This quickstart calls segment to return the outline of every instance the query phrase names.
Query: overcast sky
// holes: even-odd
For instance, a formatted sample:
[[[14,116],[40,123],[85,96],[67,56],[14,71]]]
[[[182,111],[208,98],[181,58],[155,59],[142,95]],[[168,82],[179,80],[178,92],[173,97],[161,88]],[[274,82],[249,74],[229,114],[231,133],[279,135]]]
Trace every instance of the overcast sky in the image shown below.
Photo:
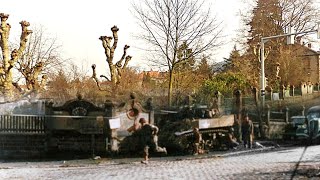
[[[98,74],[105,74],[108,70],[104,67],[108,66],[105,60],[104,50],[98,38],[102,35],[112,36],[110,29],[113,25],[117,25],[119,29],[119,40],[118,47],[116,51],[116,61],[122,55],[122,51],[124,44],[130,45],[128,52],[133,58],[129,65],[134,66],[139,66],[139,64],[144,64],[142,53],[139,49],[139,45],[135,40],[133,36],[134,32],[137,28],[135,20],[129,10],[131,5],[131,0],[116,0],[112,1],[108,0],[74,0],[56,0],[52,1],[44,0],[2,0],[0,7],[1,11],[10,15],[8,21],[12,27],[11,38],[21,32],[19,21],[26,20],[31,23],[31,30],[33,25],[41,25],[45,27],[46,33],[52,37],[56,37],[62,46],[62,54],[64,58],[70,58],[80,66],[88,67],[89,73],[91,64],[98,64]],[[230,42],[234,35],[234,31],[239,28],[239,18],[236,16],[240,8],[239,4],[240,0],[212,0],[212,6],[213,14],[217,14],[222,21],[225,31],[227,45],[219,51],[215,58],[219,61],[223,60],[223,57],[228,57],[234,43]]]

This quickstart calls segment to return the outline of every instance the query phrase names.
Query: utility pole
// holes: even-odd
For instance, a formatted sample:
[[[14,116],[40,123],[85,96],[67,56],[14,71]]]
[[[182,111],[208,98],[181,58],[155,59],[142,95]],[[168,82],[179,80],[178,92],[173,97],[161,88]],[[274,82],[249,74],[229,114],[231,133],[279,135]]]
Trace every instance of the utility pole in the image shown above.
[[[265,75],[265,67],[264,62],[265,58],[264,53],[264,42],[265,44],[268,40],[281,37],[287,37],[287,44],[294,44],[294,36],[300,34],[304,34],[317,33],[317,38],[320,39],[320,22],[317,22],[318,25],[316,30],[313,30],[295,33],[292,27],[290,27],[287,34],[271,36],[267,37],[262,37],[260,42],[261,50],[260,56],[261,64],[261,73],[260,71],[261,77],[260,83],[261,90],[260,94],[261,96],[262,116],[264,116],[265,98]],[[260,118],[260,121],[262,121],[262,118]]]
[[[313,33],[317,33],[319,40],[320,38],[320,23],[318,23],[318,28],[317,30],[313,30],[301,32],[298,32],[296,33],[292,31],[291,27],[288,34],[276,35],[277,36],[262,37],[260,42],[261,48],[260,58],[261,62],[261,85],[260,83],[261,90],[260,94],[262,98],[262,108],[264,108],[265,102],[265,88],[266,82],[265,78],[264,57],[264,43],[268,42],[268,40],[281,37],[288,37],[287,42],[287,44],[294,44],[294,36],[300,34],[306,34]]]

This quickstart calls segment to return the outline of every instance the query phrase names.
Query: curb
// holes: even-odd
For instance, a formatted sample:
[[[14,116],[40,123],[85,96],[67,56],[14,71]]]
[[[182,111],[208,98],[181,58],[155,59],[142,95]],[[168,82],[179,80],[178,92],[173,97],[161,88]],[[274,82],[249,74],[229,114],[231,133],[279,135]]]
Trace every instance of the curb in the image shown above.
[[[253,152],[262,152],[270,150],[276,149],[275,147],[266,147],[262,148],[252,149],[236,151],[228,152],[223,152],[221,153],[217,152],[213,152],[205,155],[189,156],[183,156],[180,158],[179,159],[187,160],[200,159],[205,159],[221,157],[226,157],[239,155],[246,154]],[[278,149],[280,148],[276,148]]]

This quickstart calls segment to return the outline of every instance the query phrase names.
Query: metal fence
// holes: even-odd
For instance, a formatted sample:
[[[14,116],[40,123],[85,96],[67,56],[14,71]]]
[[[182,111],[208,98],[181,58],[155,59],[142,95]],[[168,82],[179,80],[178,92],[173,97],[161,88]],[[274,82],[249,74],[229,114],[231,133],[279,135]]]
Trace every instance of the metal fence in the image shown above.
[[[44,134],[45,132],[45,120],[46,120],[45,116],[27,115],[0,115],[0,134]]]

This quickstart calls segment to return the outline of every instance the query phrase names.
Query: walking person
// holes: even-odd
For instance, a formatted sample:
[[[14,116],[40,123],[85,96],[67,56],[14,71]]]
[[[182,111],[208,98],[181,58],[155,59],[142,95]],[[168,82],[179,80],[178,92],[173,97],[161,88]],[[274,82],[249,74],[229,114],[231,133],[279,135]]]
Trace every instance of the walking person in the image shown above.
[[[241,128],[242,132],[242,137],[245,149],[246,148],[252,148],[253,139],[254,129],[253,123],[249,118],[248,114],[247,113],[244,117]]]
[[[151,150],[155,152],[159,152],[167,154],[166,148],[159,147],[158,144],[158,136],[157,136],[159,129],[157,126],[147,123],[146,119],[144,118],[140,118],[139,123],[141,124],[141,128],[138,130],[140,133],[141,141],[143,149],[143,154],[144,160],[140,162],[146,164],[147,164],[149,159],[149,150],[151,147]]]

